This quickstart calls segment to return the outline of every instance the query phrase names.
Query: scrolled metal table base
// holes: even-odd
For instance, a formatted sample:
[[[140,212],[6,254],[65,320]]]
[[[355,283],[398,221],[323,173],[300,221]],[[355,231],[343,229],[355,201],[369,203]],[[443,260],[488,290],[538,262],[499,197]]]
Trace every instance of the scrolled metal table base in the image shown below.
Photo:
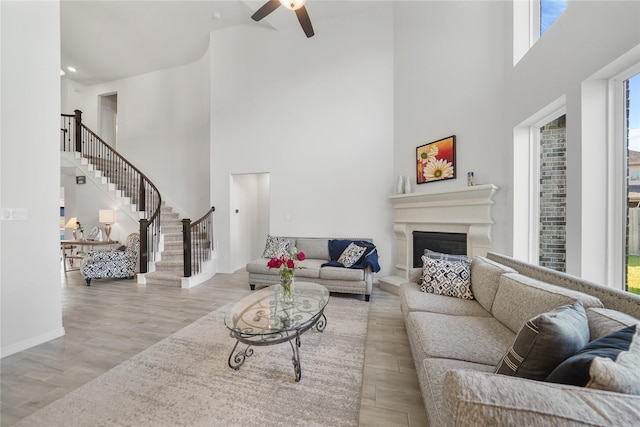
[[[307,322],[294,330],[278,332],[271,334],[257,336],[249,333],[241,333],[232,331],[230,335],[237,340],[229,356],[228,364],[231,369],[238,370],[243,365],[247,358],[252,356],[254,352],[252,346],[263,346],[272,345],[289,342],[293,352],[292,361],[296,382],[300,382],[302,375],[299,348],[301,345],[301,334],[314,327],[319,332],[323,332],[327,324],[327,320],[322,310]],[[244,350],[236,351],[240,343],[248,345]]]

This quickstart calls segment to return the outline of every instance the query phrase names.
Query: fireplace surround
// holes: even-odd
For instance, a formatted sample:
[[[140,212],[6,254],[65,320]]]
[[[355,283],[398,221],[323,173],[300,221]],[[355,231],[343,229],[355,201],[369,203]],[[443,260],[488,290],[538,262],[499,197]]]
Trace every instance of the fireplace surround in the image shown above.
[[[449,233],[457,233],[466,235],[466,254],[470,257],[477,255],[485,256],[492,246],[492,208],[495,203],[494,197],[499,188],[492,184],[485,184],[431,192],[394,195],[390,197],[394,212],[393,230],[395,235],[395,250],[396,254],[393,275],[380,279],[381,288],[397,293],[398,284],[406,281],[410,270],[413,266],[413,231]]]

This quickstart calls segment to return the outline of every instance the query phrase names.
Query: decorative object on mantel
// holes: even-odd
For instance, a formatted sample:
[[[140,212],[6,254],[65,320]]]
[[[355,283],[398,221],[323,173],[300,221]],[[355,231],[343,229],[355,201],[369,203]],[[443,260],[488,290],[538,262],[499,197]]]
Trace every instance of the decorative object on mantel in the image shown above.
[[[399,175],[397,179],[396,186],[396,194],[402,194],[404,193],[403,176],[401,175]]]
[[[417,184],[420,184],[456,178],[455,167],[455,143],[456,137],[453,135],[446,138],[417,147],[416,152],[416,170]]]
[[[282,293],[283,302],[288,303],[293,302],[294,288],[294,276],[296,268],[303,268],[296,265],[296,261],[302,261],[306,258],[304,252],[299,252],[294,248],[292,251],[286,252],[279,257],[270,259],[266,265],[270,268],[280,268],[280,283],[282,287],[283,295]]]
[[[411,193],[411,184],[410,179],[407,175],[405,178],[404,176],[404,184],[403,191],[406,195],[407,194]]]
[[[474,172],[473,173],[472,171],[467,173],[467,186],[473,186],[475,185]]]

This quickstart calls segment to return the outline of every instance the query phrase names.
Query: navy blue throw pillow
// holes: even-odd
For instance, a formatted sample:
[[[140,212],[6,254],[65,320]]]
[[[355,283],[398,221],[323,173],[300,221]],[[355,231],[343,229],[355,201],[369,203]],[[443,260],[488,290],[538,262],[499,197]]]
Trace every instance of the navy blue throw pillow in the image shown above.
[[[567,359],[556,367],[546,379],[545,381],[549,382],[579,386],[588,386],[592,379],[590,373],[591,365],[596,357],[606,358],[615,361],[620,353],[628,351],[636,333],[637,325],[631,325],[595,340],[588,344],[580,350],[573,356]]]

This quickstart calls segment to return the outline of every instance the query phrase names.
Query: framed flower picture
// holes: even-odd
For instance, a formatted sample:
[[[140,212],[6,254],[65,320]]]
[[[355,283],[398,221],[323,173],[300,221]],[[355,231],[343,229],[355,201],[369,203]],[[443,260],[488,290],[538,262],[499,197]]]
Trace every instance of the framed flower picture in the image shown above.
[[[417,147],[416,152],[416,160],[417,184],[421,184],[455,178],[456,177],[455,146],[456,137],[453,135],[446,138]]]

